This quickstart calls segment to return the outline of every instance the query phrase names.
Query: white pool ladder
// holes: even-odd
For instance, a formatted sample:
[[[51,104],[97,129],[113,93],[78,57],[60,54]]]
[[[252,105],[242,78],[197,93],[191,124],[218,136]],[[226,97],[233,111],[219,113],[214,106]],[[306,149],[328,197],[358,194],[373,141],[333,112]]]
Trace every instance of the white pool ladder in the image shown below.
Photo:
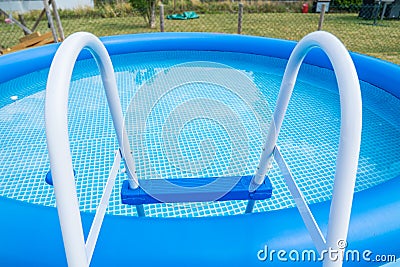
[[[250,191],[254,190],[263,182],[271,165],[272,156],[274,157],[284,177],[286,183],[314,243],[320,254],[330,249],[341,252],[345,249],[355,184],[361,140],[362,114],[361,94],[358,76],[353,62],[346,48],[335,36],[327,32],[319,31],[307,35],[296,45],[290,57],[286,67],[272,121],[257,170]],[[283,120],[288,106],[301,64],[308,53],[313,47],[319,47],[326,53],[333,67],[336,77],[340,95],[341,117],[340,137],[336,164],[336,168],[326,241],[310,210],[304,197],[296,183],[276,144]],[[324,267],[342,266],[342,260],[332,261],[328,257],[324,257]],[[245,212],[250,214],[254,205],[254,201],[249,201]]]
[[[328,248],[342,250],[336,243],[340,240],[346,241],[355,182],[361,136],[361,98],[358,78],[352,61],[348,52],[338,39],[329,33],[319,31],[308,35],[298,43],[289,59],[285,72],[273,118],[257,171],[249,191],[254,191],[263,181],[267,173],[273,156],[278,163],[316,248],[320,253]],[[67,260],[69,266],[89,266],[121,160],[124,160],[131,189],[139,186],[126,132],[112,64],[106,49],[98,38],[88,33],[75,33],[67,38],[58,49],[52,63],[47,83],[45,112],[47,143],[59,217]],[[340,93],[341,111],[341,129],[333,193],[326,241],[322,234],[277,147],[276,142],[301,63],[306,55],[314,47],[319,47],[325,51],[331,61],[336,74]],[[68,95],[73,68],[79,54],[85,48],[89,49],[95,58],[99,67],[120,149],[116,154],[112,169],[86,242],[84,238],[72,164],[69,142],[67,113],[68,109]],[[324,266],[342,266],[342,260],[331,261],[327,256],[324,260]],[[254,202],[250,201],[245,212],[252,212]],[[144,213],[142,207],[138,206],[138,214]]]

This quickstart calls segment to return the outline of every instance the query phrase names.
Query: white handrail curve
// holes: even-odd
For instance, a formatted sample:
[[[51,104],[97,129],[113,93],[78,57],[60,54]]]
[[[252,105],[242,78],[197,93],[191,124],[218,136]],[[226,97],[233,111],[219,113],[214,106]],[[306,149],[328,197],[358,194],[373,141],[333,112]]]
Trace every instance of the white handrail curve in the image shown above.
[[[273,121],[270,126],[264,148],[256,174],[253,179],[253,185],[249,190],[255,190],[265,179],[274,149],[287,108],[297,77],[300,67],[305,57],[312,48],[317,47],[321,48],[326,54],[330,60],[336,75],[340,95],[341,115],[341,120],[340,137],[337,157],[336,162],[336,168],[326,242],[326,249],[343,251],[343,245],[346,241],[353,197],[361,140],[362,116],[362,108],[360,87],[357,73],[353,62],[347,50],[341,42],[333,35],[327,32],[321,31],[308,34],[295,47],[290,57],[286,67],[273,117]],[[324,266],[341,266],[342,260],[332,261],[325,257]]]
[[[95,59],[99,68],[118,141],[132,188],[136,188],[138,185],[133,157],[130,153],[130,146],[124,124],[123,115],[118,94],[114,71],[108,52],[100,40],[92,34],[84,32],[78,32],[68,37],[57,50],[50,68],[46,90],[45,116],[47,144],[58,212],[64,243],[68,266],[88,266],[90,256],[86,254],[85,244],[73,171],[69,140],[67,115],[68,111],[68,99],[71,77],[74,66],[80,52],[86,48],[91,52]]]

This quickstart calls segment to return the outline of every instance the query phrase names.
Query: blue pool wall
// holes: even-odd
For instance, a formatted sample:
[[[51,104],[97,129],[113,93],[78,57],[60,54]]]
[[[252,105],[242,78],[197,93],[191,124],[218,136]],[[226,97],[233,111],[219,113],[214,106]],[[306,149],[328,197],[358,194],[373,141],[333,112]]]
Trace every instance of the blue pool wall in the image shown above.
[[[296,208],[290,208],[271,212],[222,217],[182,218],[143,218],[106,215],[94,254],[91,266],[208,266],[212,267],[229,266],[321,266],[321,262],[301,262],[259,261],[256,253],[267,245],[270,249],[292,251],[314,250],[314,246]],[[35,205],[0,197],[0,209],[2,213],[0,224],[0,263],[4,266],[50,266],[67,266],[56,208]],[[398,218],[400,218],[400,200],[398,196],[398,188],[400,188],[400,176],[372,188],[356,193],[354,197],[351,220],[347,242],[349,250],[357,250],[361,253],[367,250],[373,251],[373,255],[395,255],[400,258],[399,242],[400,238],[400,228]],[[326,232],[330,201],[310,205],[311,209],[323,232]],[[380,262],[348,261],[342,266],[381,266]],[[82,213],[85,236],[87,236],[94,214]]]
[[[256,253],[266,245],[271,249],[289,251],[294,250],[315,249],[296,207],[264,213],[240,215],[228,217],[180,218],[142,218],[106,215],[93,258],[93,266],[294,266],[322,266],[319,262],[301,262],[259,261]],[[22,202],[0,197],[0,266],[67,266],[59,223],[56,209]],[[356,193],[354,199],[348,238],[348,249],[370,250],[375,254],[395,254],[400,257],[400,199],[397,192],[400,187],[400,176],[372,188]],[[102,38],[110,54],[116,54],[160,50],[205,50],[239,52],[271,56],[281,58],[288,58],[296,42],[246,36],[198,33],[162,33],[119,36]],[[0,57],[0,83],[31,72],[48,67],[58,46],[56,44]],[[383,61],[356,54],[352,54],[360,78],[399,97],[400,67]],[[310,205],[312,210],[324,233],[326,232],[330,201]],[[306,59],[307,63],[323,67],[331,68],[327,57],[315,48]],[[85,235],[87,235],[94,215],[82,212],[82,219]],[[382,263],[346,262],[343,266],[378,266]],[[81,59],[89,57],[89,53],[83,53]]]

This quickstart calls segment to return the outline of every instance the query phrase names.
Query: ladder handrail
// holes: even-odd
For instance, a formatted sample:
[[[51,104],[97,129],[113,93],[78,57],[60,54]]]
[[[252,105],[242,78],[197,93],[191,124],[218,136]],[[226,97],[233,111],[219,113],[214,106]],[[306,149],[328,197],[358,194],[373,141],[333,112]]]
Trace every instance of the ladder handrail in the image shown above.
[[[343,249],[337,242],[341,240],[346,241],[349,223],[357,170],[361,139],[362,117],[362,110],[360,86],[356,70],[353,62],[347,50],[341,42],[332,34],[323,31],[319,31],[308,34],[295,47],[290,57],[286,67],[272,121],[268,133],[266,141],[257,171],[253,179],[253,185],[248,189],[251,191],[255,190],[263,181],[267,173],[276,143],[287,108],[297,77],[300,67],[305,57],[312,48],[317,47],[321,48],[326,54],[330,60],[336,75],[340,95],[341,117],[340,137],[337,157],[336,162],[336,168],[326,242],[326,248],[342,251]],[[335,262],[325,258],[323,266],[341,266],[341,260]],[[246,212],[252,211],[253,202],[249,202]]]
[[[68,130],[68,96],[73,68],[80,52],[86,48],[91,52],[95,59],[99,68],[118,141],[121,154],[124,160],[131,187],[135,189],[138,185],[134,161],[130,151],[128,137],[124,125],[123,115],[118,94],[114,71],[111,60],[106,49],[101,41],[94,35],[82,32],[78,32],[68,37],[57,50],[50,68],[46,90],[45,116],[47,144],[59,218],[63,237],[65,250],[69,266],[88,266],[90,255],[86,252],[74,176],[73,171]]]

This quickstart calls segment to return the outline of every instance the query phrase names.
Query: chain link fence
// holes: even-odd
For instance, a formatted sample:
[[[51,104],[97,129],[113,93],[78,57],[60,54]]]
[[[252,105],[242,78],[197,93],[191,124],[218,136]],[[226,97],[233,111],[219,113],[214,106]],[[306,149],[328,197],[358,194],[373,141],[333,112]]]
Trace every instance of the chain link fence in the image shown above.
[[[349,50],[377,57],[400,65],[400,25],[399,14],[400,4],[386,2],[382,1],[369,3],[364,0],[364,4],[346,4],[345,0],[335,0],[338,2],[286,1],[265,1],[249,0],[241,3],[234,1],[164,0],[162,4],[156,3],[154,11],[155,24],[152,29],[144,11],[139,9],[134,9],[129,1],[97,1],[94,8],[83,8],[75,10],[59,10],[62,25],[66,36],[78,31],[88,31],[100,36],[161,31],[170,32],[199,32],[236,33],[294,40],[299,40],[305,35],[320,28],[336,35],[346,46]],[[3,14],[0,23],[0,44],[3,49],[18,44],[20,38],[24,36],[23,30],[14,23],[9,23],[8,17]],[[23,14],[10,14],[29,28],[33,26],[40,14],[41,10]],[[35,30],[44,33],[50,31],[45,15]],[[185,18],[185,11],[194,11],[199,17],[194,19]],[[327,9],[322,18],[321,14],[321,8]]]

